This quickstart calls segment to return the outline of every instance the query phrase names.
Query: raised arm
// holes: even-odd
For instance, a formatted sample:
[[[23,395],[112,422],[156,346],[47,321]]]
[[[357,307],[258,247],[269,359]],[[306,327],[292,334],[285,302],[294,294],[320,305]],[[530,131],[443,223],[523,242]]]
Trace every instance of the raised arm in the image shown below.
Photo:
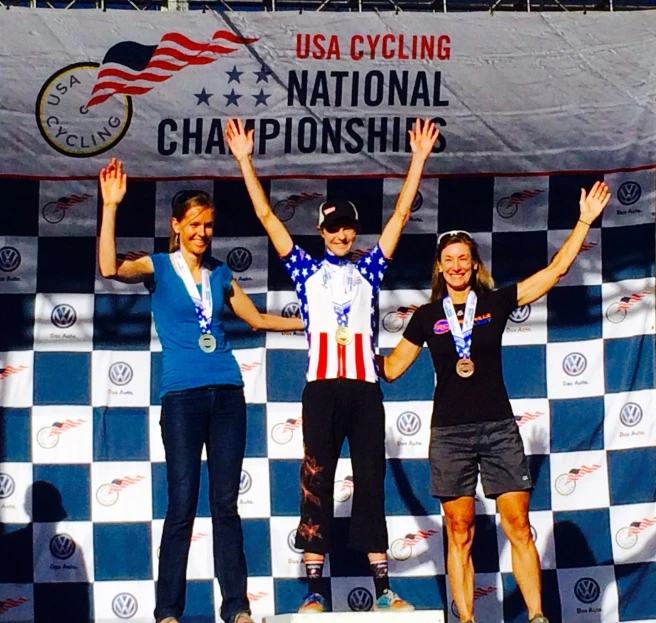
[[[596,182],[587,196],[585,190],[581,188],[580,207],[580,217],[572,232],[546,268],[534,274],[518,284],[518,305],[522,306],[531,303],[540,298],[556,285],[561,278],[567,273],[579,252],[592,223],[604,209],[610,200],[610,192],[605,182]]]
[[[127,182],[127,176],[123,169],[122,162],[112,158],[108,165],[101,170],[99,176],[99,181],[103,202],[98,259],[100,272],[103,277],[116,280],[125,283],[142,283],[151,277],[153,273],[152,259],[148,256],[127,255],[126,259],[118,262],[116,253],[115,234],[116,215],[118,206],[126,194]]]
[[[394,212],[385,226],[379,240],[379,244],[383,253],[387,258],[391,258],[395,250],[402,232],[409,218],[413,201],[418,190],[425,163],[433,148],[439,135],[439,131],[433,122],[426,120],[422,123],[421,119],[417,119],[414,128],[409,131],[412,157],[408,171],[397,200]]]
[[[304,330],[303,321],[299,318],[288,318],[259,312],[250,298],[244,292],[234,279],[231,283],[231,288],[228,296],[227,303],[236,315],[250,325],[253,329],[290,332]]]
[[[264,227],[276,250],[280,256],[286,256],[293,249],[293,241],[286,228],[274,213],[253,167],[252,160],[254,130],[246,131],[243,123],[240,119],[236,121],[229,120],[225,131],[226,140],[231,151],[238,163],[257,216]]]
[[[378,361],[380,374],[383,379],[391,383],[404,374],[420,354],[422,347],[416,345],[403,337],[389,356],[379,356]]]

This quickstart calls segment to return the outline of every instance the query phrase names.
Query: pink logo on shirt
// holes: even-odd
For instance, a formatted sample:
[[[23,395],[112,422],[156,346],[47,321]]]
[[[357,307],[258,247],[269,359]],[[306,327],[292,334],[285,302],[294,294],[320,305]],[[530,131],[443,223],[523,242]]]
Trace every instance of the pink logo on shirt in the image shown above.
[[[441,319],[434,324],[433,330],[435,334],[440,335],[449,332],[450,330],[447,319]]]

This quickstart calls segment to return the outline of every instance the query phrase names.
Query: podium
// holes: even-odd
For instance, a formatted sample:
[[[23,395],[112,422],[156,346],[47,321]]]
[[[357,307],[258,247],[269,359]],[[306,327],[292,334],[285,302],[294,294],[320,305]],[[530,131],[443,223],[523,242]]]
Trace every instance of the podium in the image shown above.
[[[340,612],[313,614],[300,614],[296,613],[263,617],[263,623],[445,623],[445,613],[441,610],[418,610],[409,612]]]

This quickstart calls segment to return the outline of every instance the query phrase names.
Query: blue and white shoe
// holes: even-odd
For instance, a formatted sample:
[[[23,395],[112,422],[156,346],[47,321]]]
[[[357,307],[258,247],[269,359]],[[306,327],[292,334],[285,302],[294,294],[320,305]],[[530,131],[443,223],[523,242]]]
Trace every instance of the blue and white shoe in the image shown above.
[[[395,593],[389,589],[386,589],[383,593],[377,600],[374,605],[374,610],[379,611],[401,612],[404,611],[414,611],[415,607],[411,604],[403,599]]]
[[[324,597],[317,593],[311,592],[304,598],[303,602],[298,610],[298,613],[321,613],[326,611],[327,606]]]

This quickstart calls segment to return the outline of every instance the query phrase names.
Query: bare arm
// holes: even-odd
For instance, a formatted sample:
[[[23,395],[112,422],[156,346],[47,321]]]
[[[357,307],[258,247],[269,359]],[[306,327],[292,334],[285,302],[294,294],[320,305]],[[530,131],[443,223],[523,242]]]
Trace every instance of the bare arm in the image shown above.
[[[118,206],[125,196],[127,184],[127,175],[123,172],[122,163],[113,158],[108,165],[101,170],[99,177],[103,206],[98,258],[100,272],[103,277],[116,280],[125,283],[140,283],[145,281],[153,275],[153,265],[150,256],[142,256],[135,259],[126,259],[119,262],[116,254],[115,233],[116,215]]]
[[[382,378],[388,382],[392,382],[402,376],[414,362],[421,352],[422,347],[416,345],[403,337],[390,355],[379,358],[379,366]]]
[[[431,152],[439,135],[439,131],[433,122],[426,120],[422,126],[421,120],[417,118],[413,130],[409,130],[412,153],[411,162],[397,201],[394,212],[386,224],[380,237],[379,244],[386,258],[391,258],[395,250],[402,232],[409,218],[413,202],[418,190],[425,163]]]
[[[286,256],[293,249],[293,241],[286,228],[274,213],[257,176],[252,161],[254,129],[246,132],[243,122],[239,120],[235,121],[229,119],[226,131],[226,140],[234,156],[237,160],[249,194],[255,210],[256,215],[264,227],[276,250],[280,256]]]
[[[556,285],[561,278],[567,273],[579,252],[593,221],[599,216],[610,200],[610,193],[605,183],[596,182],[587,197],[585,190],[581,188],[580,211],[580,219],[567,239],[548,266],[544,269],[534,274],[518,284],[518,305],[522,306],[531,303],[540,298]]]
[[[254,329],[291,332],[304,330],[304,326],[301,318],[287,318],[280,316],[262,313],[257,309],[251,299],[244,292],[234,279],[231,283],[231,289],[229,293],[227,303],[236,315],[247,323]]]

